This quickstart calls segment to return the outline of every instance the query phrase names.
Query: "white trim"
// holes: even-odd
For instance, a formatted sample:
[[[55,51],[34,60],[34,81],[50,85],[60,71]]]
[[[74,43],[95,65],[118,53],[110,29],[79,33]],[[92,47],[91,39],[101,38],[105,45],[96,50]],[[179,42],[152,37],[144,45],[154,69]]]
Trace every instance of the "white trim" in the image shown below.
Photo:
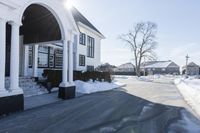
[[[37,44],[38,45],[52,44],[57,43],[63,43],[63,40],[59,40],[57,41],[42,42],[37,42],[39,43],[35,42],[37,43],[33,43],[23,44],[24,45],[33,45],[33,46]]]
[[[0,3],[1,4],[6,6],[12,9],[15,9],[20,6],[15,2],[12,1],[12,2],[9,0],[1,0]]]
[[[11,92],[7,91],[3,92],[4,93],[0,92],[0,98],[5,97],[14,96],[15,95],[19,95],[23,94],[23,90],[22,89],[18,89],[16,90]]]
[[[104,36],[96,31],[92,29],[86,25],[80,22],[78,22],[78,25],[86,29],[100,37],[100,38],[105,39],[105,36]]]

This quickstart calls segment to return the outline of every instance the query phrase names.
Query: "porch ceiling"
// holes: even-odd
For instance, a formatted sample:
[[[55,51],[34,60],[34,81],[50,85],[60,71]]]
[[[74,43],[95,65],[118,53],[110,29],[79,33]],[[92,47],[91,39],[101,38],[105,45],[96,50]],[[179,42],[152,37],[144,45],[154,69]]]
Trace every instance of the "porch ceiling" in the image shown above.
[[[30,6],[29,6],[24,13],[22,22],[23,24],[23,25],[20,30],[20,34],[23,35],[24,35],[24,44],[29,44],[45,42],[56,41],[61,40],[61,31],[58,23],[56,19],[52,13],[49,10],[42,6],[35,4]]]

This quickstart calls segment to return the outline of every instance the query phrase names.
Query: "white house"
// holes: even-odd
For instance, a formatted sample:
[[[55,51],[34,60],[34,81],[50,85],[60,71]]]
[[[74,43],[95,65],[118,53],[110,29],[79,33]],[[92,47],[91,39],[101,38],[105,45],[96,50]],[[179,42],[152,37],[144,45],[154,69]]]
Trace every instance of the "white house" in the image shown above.
[[[70,11],[80,32],[79,35],[74,35],[73,50],[73,69],[77,71],[87,71],[94,70],[96,67],[100,65],[101,47],[101,41],[104,37],[83,15],[75,8],[71,8]],[[22,76],[28,76],[41,77],[44,69],[50,69],[48,68],[55,69],[61,69],[62,67],[62,45],[56,42],[52,42],[54,43],[46,44],[42,44],[38,45],[36,52],[37,53],[33,53],[35,50],[33,45],[29,46],[29,50],[26,51],[25,58],[28,57],[27,59],[29,63],[26,66],[28,70],[27,75],[23,75],[24,69],[25,68],[22,68],[21,73]],[[37,63],[37,69],[33,75],[33,71],[34,61],[33,57],[38,58]],[[23,61],[23,59],[24,55],[22,53],[21,57]],[[35,56],[35,54],[39,54]]]
[[[199,75],[199,71],[200,67],[196,64],[193,62],[192,62],[188,64],[187,67],[187,74],[190,75]],[[186,65],[182,67],[182,74],[185,74],[186,72]]]
[[[62,99],[71,98],[69,95],[75,93],[75,86],[73,82],[73,70],[82,70],[80,71],[92,70],[100,64],[100,48],[101,40],[105,37],[76,9],[68,10],[65,6],[66,0],[0,0],[0,43],[1,47],[0,52],[0,65],[1,63],[0,72],[0,115],[5,113],[12,112],[19,110],[23,110],[23,91],[19,84],[20,77],[40,77],[43,70],[47,68],[56,69],[62,69],[62,82],[60,85],[59,93],[62,93]],[[9,77],[10,83],[8,88],[5,87],[5,77]]]
[[[80,71],[94,70],[94,68],[98,67],[101,63],[101,40],[105,38],[98,29],[93,26],[76,8],[72,8],[74,9],[71,9],[74,19],[78,27],[80,32],[79,43],[76,43],[74,46],[74,51],[76,58],[75,56],[74,63],[74,69]]]
[[[135,72],[135,66],[131,63],[126,63],[124,64],[123,64],[119,66],[116,68],[114,68],[114,72],[120,72],[131,73]]]
[[[150,61],[143,63],[142,62],[141,69],[141,70],[147,72],[149,74],[153,74],[151,75],[156,74],[180,74],[180,67],[174,62],[170,60],[168,61]]]

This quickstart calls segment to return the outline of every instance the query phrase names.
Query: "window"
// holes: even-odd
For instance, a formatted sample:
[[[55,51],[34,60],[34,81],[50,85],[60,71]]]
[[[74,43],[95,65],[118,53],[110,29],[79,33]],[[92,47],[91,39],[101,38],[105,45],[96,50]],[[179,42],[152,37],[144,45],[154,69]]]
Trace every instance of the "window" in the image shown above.
[[[83,55],[79,55],[79,66],[85,66],[85,56]]]
[[[54,67],[54,49],[51,47],[49,47],[49,67],[52,68]]]
[[[56,49],[55,52],[55,67],[58,68],[62,68],[63,60],[63,50],[61,49]]]
[[[29,46],[29,68],[32,68],[33,64],[33,46]]]
[[[86,35],[84,33],[80,33],[80,41],[79,39],[80,44],[85,45],[86,45]]]
[[[94,58],[94,52],[95,42],[94,38],[93,38],[89,36],[88,37],[87,43],[88,41],[87,48],[87,56],[91,58]]]
[[[48,47],[46,46],[39,46],[38,51],[38,67],[40,68],[44,68],[48,67]]]
[[[94,71],[94,66],[87,66],[87,71]]]

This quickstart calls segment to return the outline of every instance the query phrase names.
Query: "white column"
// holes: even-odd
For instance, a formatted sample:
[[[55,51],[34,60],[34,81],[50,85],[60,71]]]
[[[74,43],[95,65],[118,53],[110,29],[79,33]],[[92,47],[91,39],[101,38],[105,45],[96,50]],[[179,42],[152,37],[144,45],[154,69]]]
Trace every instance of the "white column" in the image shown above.
[[[63,61],[62,76],[62,84],[61,82],[60,87],[68,87],[69,86],[68,79],[68,45],[67,41],[63,41]]]
[[[11,33],[11,51],[10,68],[10,90],[13,92],[20,92],[20,94],[22,90],[19,87],[19,31],[20,25],[16,23],[12,22],[10,23],[12,28]]]
[[[0,19],[0,65],[1,63],[0,72],[0,95],[4,95],[7,91],[5,89],[5,61],[6,45],[6,21],[2,19]]]
[[[69,45],[69,81],[70,85],[74,85],[73,78],[73,41],[68,41]],[[72,40],[73,40],[73,39],[72,38]]]
[[[33,50],[33,77],[38,77],[38,45],[34,45]]]

